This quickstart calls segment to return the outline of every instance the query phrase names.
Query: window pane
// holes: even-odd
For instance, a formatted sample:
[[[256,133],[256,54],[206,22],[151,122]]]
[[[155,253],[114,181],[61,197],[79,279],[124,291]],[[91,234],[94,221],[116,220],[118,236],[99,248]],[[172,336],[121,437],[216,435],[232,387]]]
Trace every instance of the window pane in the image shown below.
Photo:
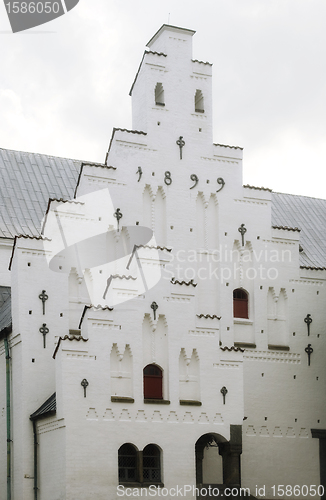
[[[136,481],[137,461],[137,451],[133,446],[129,444],[124,444],[126,445],[121,446],[118,452],[119,479],[121,482],[126,481]]]
[[[154,365],[149,365],[144,368],[144,399],[163,399],[162,382],[162,370],[158,366]]]
[[[143,480],[147,482],[153,481],[156,482],[161,482],[160,459],[160,450],[154,445],[149,445],[144,448],[143,453]]]
[[[242,318],[247,319],[249,318],[248,309],[248,295],[244,290],[240,289],[235,289],[233,292],[233,314],[235,318]]]

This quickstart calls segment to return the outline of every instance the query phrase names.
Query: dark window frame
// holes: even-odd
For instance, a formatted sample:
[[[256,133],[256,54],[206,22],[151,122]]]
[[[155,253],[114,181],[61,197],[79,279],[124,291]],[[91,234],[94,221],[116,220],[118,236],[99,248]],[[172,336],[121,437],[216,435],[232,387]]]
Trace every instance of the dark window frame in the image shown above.
[[[241,288],[238,288],[233,290],[233,317],[236,319],[249,319],[249,294],[245,290]]]
[[[204,95],[201,89],[196,89],[195,95],[194,98],[194,102],[195,112],[198,113],[203,113],[205,112],[204,103]]]
[[[154,485],[159,486],[163,486],[162,479],[162,471],[161,466],[162,462],[161,457],[162,452],[159,446],[153,443],[146,445],[143,451],[139,451],[132,443],[125,443],[118,449],[118,470],[119,484],[121,485],[138,487]],[[131,457],[135,460],[129,466],[128,461]],[[129,474],[130,470],[134,471],[133,474]]]
[[[144,448],[143,453],[143,482],[150,483],[161,483],[161,454],[160,450],[157,445],[153,444],[149,444]]]
[[[125,443],[119,448],[118,453],[118,464],[119,480],[119,484],[124,483],[133,483],[138,481],[139,459],[139,453],[137,449],[133,444],[129,443]],[[133,474],[130,472],[133,471]]]
[[[152,364],[148,364],[150,365],[145,366],[143,370],[143,385],[144,399],[152,399],[163,400],[163,371],[158,365]]]
[[[164,93],[164,88],[162,82],[157,82],[154,90],[155,98],[155,105],[160,106],[165,106]]]

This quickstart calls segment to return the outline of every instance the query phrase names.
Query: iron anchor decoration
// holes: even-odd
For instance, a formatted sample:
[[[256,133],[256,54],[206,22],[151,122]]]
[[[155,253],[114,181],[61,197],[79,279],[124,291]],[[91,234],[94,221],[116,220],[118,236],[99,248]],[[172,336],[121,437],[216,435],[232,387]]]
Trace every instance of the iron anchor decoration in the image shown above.
[[[47,295],[45,290],[42,290],[42,292],[39,296],[39,299],[42,300],[43,311],[43,315],[45,315],[45,303],[47,299],[48,301],[48,295]]]
[[[178,140],[177,139],[176,143],[179,147],[180,151],[180,160],[182,160],[182,149],[185,145],[185,141],[183,140],[183,136],[180,136]]]
[[[84,396],[86,399],[86,388],[88,387],[89,383],[85,377],[81,382],[81,386],[83,387],[84,391]]]
[[[117,229],[119,233],[119,224],[120,220],[123,216],[123,215],[120,210],[120,208],[117,208],[116,213],[115,211],[114,216],[117,220]]]
[[[310,326],[313,320],[312,321],[311,314],[307,314],[307,315],[304,319],[304,321],[307,325],[308,336],[310,336]]]
[[[166,171],[165,174],[164,180],[165,184],[169,186],[170,185],[172,184],[171,172],[170,171]]]
[[[244,246],[244,236],[247,231],[246,227],[245,229],[245,224],[241,224],[241,225],[238,229],[238,230],[241,234],[242,240],[242,246]]]
[[[312,349],[310,342],[306,348],[305,349],[306,354],[307,352],[308,358],[308,366],[310,366],[310,361],[311,355],[313,352],[313,347]]]
[[[154,320],[156,320],[156,311],[158,308],[158,306],[156,302],[154,300],[151,305],[151,307],[153,311],[154,316]]]
[[[46,336],[49,332],[49,327],[48,329],[45,322],[39,330],[41,334],[42,332],[43,338],[43,348],[46,348]]]
[[[192,186],[189,188],[191,189],[195,188],[199,181],[199,179],[196,174],[192,174],[191,176],[190,174],[190,179],[196,183]]]
[[[141,166],[139,166],[137,171],[136,174],[139,174],[139,177],[137,182],[139,182],[141,179],[143,173],[142,170]]]
[[[113,279],[113,278],[112,274],[107,280],[107,285],[104,292],[103,297],[104,301],[106,298],[106,296],[111,283]]]
[[[220,391],[223,397],[223,403],[225,406],[225,397],[228,392],[227,388],[224,386],[223,386]]]
[[[221,186],[217,191],[216,189],[216,193],[217,193],[222,190],[225,185],[225,182],[223,178],[221,177],[220,176],[217,180],[217,183]]]

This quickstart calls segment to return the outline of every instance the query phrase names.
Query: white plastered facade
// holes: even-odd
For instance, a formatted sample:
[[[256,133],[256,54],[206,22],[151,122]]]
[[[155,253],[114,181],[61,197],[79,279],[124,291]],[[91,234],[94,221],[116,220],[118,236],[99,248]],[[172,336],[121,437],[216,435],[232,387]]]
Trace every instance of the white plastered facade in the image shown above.
[[[114,308],[91,307],[90,290],[97,282],[94,271],[73,269],[69,274],[51,271],[47,259],[47,248],[42,239],[16,238],[9,274],[6,270],[8,250],[4,248],[3,270],[4,286],[12,285],[11,383],[12,387],[12,500],[32,500],[34,480],[33,428],[29,416],[56,392],[56,414],[37,420],[38,448],[38,499],[43,500],[80,500],[118,498],[118,448],[129,442],[140,451],[152,443],[160,449],[162,487],[193,486],[200,484],[239,484],[238,478],[222,468],[222,457],[205,447],[201,473],[195,444],[204,435],[214,435],[221,448],[229,444],[236,463],[241,455],[241,484],[257,496],[256,487],[265,487],[266,498],[272,498],[272,485],[316,485],[320,484],[319,441],[312,437],[311,429],[325,429],[325,292],[325,271],[299,269],[299,231],[271,227],[271,193],[267,190],[242,187],[242,148],[212,144],[212,65],[192,60],[192,31],[164,25],[149,43],[132,88],[133,131],[114,130],[105,165],[84,165],[76,191],[76,200],[108,188],[115,211],[119,206],[122,216],[120,227],[146,226],[153,230],[156,248],[143,248],[139,259],[148,276],[158,271],[162,276],[156,285],[142,291],[135,280],[118,268],[111,289],[115,302]],[[163,370],[163,401],[143,400],[143,368],[152,363]],[[233,292],[236,288],[248,292],[248,318],[233,318]],[[76,225],[86,217],[83,204],[65,204],[66,216]],[[313,318],[309,338],[304,318],[309,312]],[[156,105],[155,90],[158,82],[165,91]],[[5,480],[5,448],[1,448],[1,473]],[[49,329],[45,342],[39,330],[44,322]],[[309,364],[305,349],[309,342],[314,348]],[[200,109],[195,110],[195,92],[201,91]],[[39,296],[46,289],[45,315]],[[96,216],[100,219],[107,215],[98,205]],[[1,346],[1,369],[4,374],[4,354]],[[243,223],[246,229],[243,240],[239,229]],[[44,236],[51,237],[45,221]],[[154,319],[153,301],[158,305]],[[89,381],[85,391],[80,382]],[[226,388],[225,400],[220,389]],[[242,432],[242,446],[237,432]],[[192,491],[185,498],[195,498]]]

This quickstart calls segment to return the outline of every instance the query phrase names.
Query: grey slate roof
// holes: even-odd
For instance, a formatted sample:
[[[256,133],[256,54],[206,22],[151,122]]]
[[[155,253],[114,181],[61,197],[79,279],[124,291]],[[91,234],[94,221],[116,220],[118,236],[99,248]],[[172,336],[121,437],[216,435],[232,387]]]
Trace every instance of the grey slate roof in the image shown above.
[[[29,153],[0,149],[0,238],[13,238],[17,235],[40,236],[41,223],[47,208],[49,198],[68,200],[73,198],[78,179],[83,163],[82,161],[62,158],[39,154]],[[272,192],[272,226],[285,226],[300,229],[300,243],[303,250],[300,254],[300,265],[311,267],[326,267],[326,200]],[[146,134],[143,132],[125,130],[131,133]]]
[[[56,412],[56,393],[54,393],[51,397],[46,400],[34,413],[30,415],[30,420],[37,420],[37,419],[52,415]]]
[[[326,267],[326,200],[303,196],[278,193],[272,192],[272,225],[283,226],[297,227],[301,230],[300,235],[300,243],[302,250],[300,253],[300,265],[310,267]]]
[[[9,287],[0,286],[0,333],[5,329],[10,327],[12,323],[11,310],[11,288]]]
[[[19,234],[37,237],[40,233],[42,219],[46,210],[49,198],[58,198],[69,199],[73,197],[78,175],[81,165],[80,161],[39,154],[0,149],[0,237],[11,238]]]

